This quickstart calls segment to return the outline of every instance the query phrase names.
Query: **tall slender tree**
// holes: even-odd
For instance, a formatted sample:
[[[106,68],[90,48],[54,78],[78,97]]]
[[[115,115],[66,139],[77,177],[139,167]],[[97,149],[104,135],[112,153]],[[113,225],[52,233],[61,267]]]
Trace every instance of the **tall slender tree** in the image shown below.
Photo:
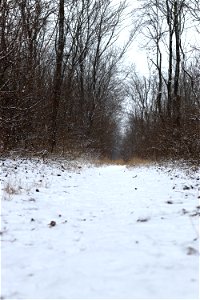
[[[61,90],[63,78],[63,59],[64,51],[65,39],[64,35],[65,17],[65,11],[64,0],[59,0],[58,11],[58,26],[55,45],[56,51],[56,64],[54,76],[53,96],[52,97],[52,116],[51,137],[51,151],[52,153],[56,145],[57,122],[58,113],[60,101],[61,94]]]

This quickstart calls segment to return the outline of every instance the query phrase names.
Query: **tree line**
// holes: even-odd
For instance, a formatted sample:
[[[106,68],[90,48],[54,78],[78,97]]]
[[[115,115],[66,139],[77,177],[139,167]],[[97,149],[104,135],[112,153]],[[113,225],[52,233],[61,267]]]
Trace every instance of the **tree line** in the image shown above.
[[[1,0],[0,67],[0,137],[2,148],[6,150],[13,149],[24,149],[36,151],[43,149],[53,152],[58,151],[65,152],[74,149],[88,151],[95,151],[103,155],[111,155],[116,139],[121,104],[123,100],[123,84],[119,78],[119,64],[127,48],[129,41],[120,47],[116,43],[126,7],[125,0],[116,5],[109,0],[61,0],[57,1],[41,0]]]
[[[128,120],[128,124],[125,135],[123,139],[123,147],[122,152],[124,157],[128,159],[135,155],[154,158],[192,158],[199,159],[200,147],[200,49],[198,42],[199,36],[200,14],[200,4],[199,0],[192,1],[180,0],[142,0],[138,9],[134,11],[133,17],[141,19],[140,33],[145,42],[144,46],[150,51],[149,58],[149,65],[150,71],[147,77],[139,75],[134,69],[130,72],[129,81],[127,87],[127,93],[132,102],[132,110],[129,114]]]
[[[154,157],[198,157],[200,146],[199,140],[200,136],[200,69],[199,65],[200,51],[199,44],[195,43],[188,48],[186,44],[190,42],[190,36],[187,36],[188,28],[197,35],[199,34],[200,13],[200,0],[138,0],[138,8],[132,12],[133,24],[129,39],[120,47],[118,40],[127,9],[126,1],[117,2],[109,0],[0,0],[1,25],[0,32],[0,147],[2,152],[13,150],[31,151],[35,152],[45,149],[51,152],[66,153],[70,151],[91,152],[110,157],[122,156],[125,160],[135,156]],[[145,42],[143,46],[149,51],[149,76],[138,75],[133,65],[125,70],[123,58],[129,45],[134,38],[134,34],[141,35]],[[131,104],[125,131],[122,133],[120,126],[124,107],[128,99]],[[121,76],[123,71],[127,76]]]

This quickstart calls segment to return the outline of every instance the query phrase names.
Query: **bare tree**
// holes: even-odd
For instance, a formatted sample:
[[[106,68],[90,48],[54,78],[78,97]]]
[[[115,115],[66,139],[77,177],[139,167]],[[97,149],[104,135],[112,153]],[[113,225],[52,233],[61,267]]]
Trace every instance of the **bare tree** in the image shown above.
[[[64,35],[65,13],[64,4],[64,0],[60,0],[58,6],[58,28],[55,46],[56,48],[56,65],[54,79],[53,97],[52,102],[52,117],[51,138],[51,151],[52,153],[56,144],[57,119],[60,100],[61,94],[61,89],[63,77],[63,60],[65,41]]]
[[[17,148],[25,148],[34,150],[48,147],[52,152],[69,148],[94,149],[105,155],[112,153],[112,149],[116,143],[119,128],[118,123],[121,106],[124,96],[124,87],[119,75],[119,65],[130,42],[131,38],[121,47],[115,45],[118,38],[126,7],[126,1],[121,1],[118,5],[109,0],[70,0],[66,1],[60,0],[53,3],[49,0],[43,0],[10,1],[2,0],[0,6],[2,18],[1,22],[0,65],[0,116],[1,138],[7,145],[7,149]]]
[[[58,127],[63,128],[64,123],[66,130],[61,130],[57,139],[71,145],[75,142],[82,146],[82,144],[93,145],[98,144],[98,146],[103,145],[103,141],[99,142],[100,136],[99,126],[102,127],[101,134],[105,133],[102,115],[107,116],[106,110],[109,106],[109,102],[112,107],[113,97],[107,95],[112,92],[110,87],[114,82],[117,75],[117,66],[124,54],[129,42],[121,49],[116,49],[115,44],[119,34],[121,22],[126,6],[125,0],[117,6],[112,6],[111,1],[100,1],[89,0],[85,1],[73,1],[68,4],[68,16],[66,20],[66,25],[69,30],[65,34],[66,43],[64,48],[63,61],[63,84],[58,121]],[[115,108],[120,107],[117,103],[119,97],[116,93],[116,103]],[[118,90],[113,87],[113,94]],[[113,117],[117,111],[113,109]]]
[[[1,113],[1,132],[4,132],[4,142],[7,147],[20,146],[22,142],[27,144],[35,130],[35,126],[38,122],[34,122],[34,117],[37,113],[37,109],[41,103],[42,83],[40,79],[44,76],[42,68],[42,58],[45,46],[47,42],[45,39],[47,20],[52,12],[48,5],[48,1],[42,1],[38,0],[33,3],[32,1],[1,1],[2,20],[0,51],[0,57],[1,61],[0,68],[0,93],[1,101],[0,105]]]
[[[151,81],[147,109],[144,109],[143,102],[136,99],[143,99],[143,92],[145,89],[140,78],[134,72],[132,81],[128,83],[130,95],[135,106],[135,110],[130,114],[128,126],[124,141],[127,147],[132,134],[132,149],[131,154],[137,154],[142,152],[144,156],[163,157],[172,156],[191,157],[196,158],[199,150],[198,142],[199,130],[198,120],[197,116],[199,112],[198,104],[198,93],[196,83],[198,81],[196,75],[198,71],[191,68],[197,59],[187,58],[187,48],[184,48],[183,41],[183,37],[186,38],[186,33],[189,26],[191,31],[191,19],[199,20],[195,17],[198,9],[198,1],[168,0],[164,1],[154,0],[149,1],[143,0],[140,8],[136,11],[140,19],[142,16],[141,31],[146,40],[146,47],[153,46],[154,54],[151,58],[152,65],[157,71],[157,76],[147,78]],[[166,70],[166,63],[163,63],[163,57],[167,58],[167,73]],[[185,44],[187,45],[187,39]]]

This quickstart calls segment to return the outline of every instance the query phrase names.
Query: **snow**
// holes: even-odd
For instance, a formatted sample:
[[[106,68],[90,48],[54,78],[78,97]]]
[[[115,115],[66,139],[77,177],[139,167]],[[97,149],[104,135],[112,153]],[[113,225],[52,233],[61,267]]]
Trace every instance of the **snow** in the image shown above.
[[[199,208],[198,202],[200,177],[198,172],[187,172],[177,167],[152,165],[132,167],[109,165],[111,166],[98,166],[78,162],[70,165],[64,161],[51,161],[43,162],[39,160],[7,159],[1,161],[0,175],[1,183],[1,260],[1,277],[2,299],[146,299],[198,299],[199,269],[199,228],[198,224]],[[55,226],[49,225],[52,221],[56,222]]]

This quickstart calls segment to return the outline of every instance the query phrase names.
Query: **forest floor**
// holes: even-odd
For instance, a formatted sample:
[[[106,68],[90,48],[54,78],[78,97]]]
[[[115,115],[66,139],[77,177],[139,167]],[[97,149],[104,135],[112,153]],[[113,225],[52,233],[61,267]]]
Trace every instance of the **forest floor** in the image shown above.
[[[44,162],[38,159],[0,159],[1,208],[1,299],[147,299],[198,299],[199,273],[199,223],[200,207],[199,203],[200,181],[199,169],[182,168],[175,165],[164,165],[152,164],[127,167],[123,165],[95,165],[81,161],[69,163],[65,160]]]

